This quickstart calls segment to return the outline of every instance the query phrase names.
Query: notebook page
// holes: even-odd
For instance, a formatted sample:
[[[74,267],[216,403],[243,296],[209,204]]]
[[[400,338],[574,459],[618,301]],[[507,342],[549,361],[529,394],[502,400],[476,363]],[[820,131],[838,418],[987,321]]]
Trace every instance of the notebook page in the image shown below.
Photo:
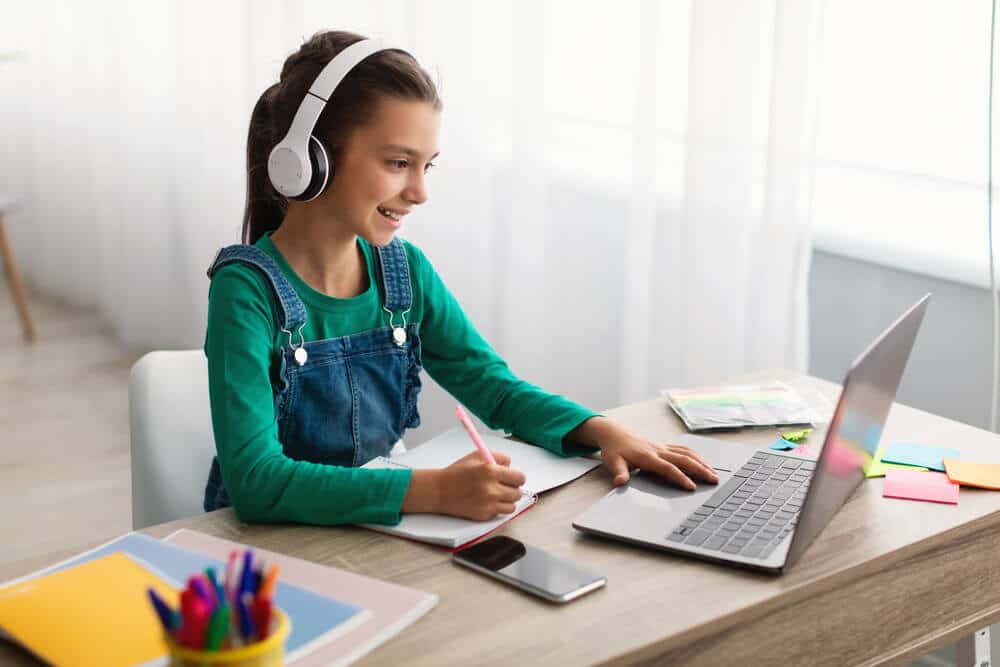
[[[499,516],[489,521],[476,521],[450,516],[435,514],[405,514],[399,524],[393,526],[378,524],[361,524],[366,528],[429,543],[437,544],[451,548],[456,548],[494,530],[533,505],[536,501],[535,495],[523,494],[521,498],[515,505],[514,513]],[[371,469],[401,467],[409,467],[382,457],[378,457],[365,464],[362,468]]]
[[[599,458],[561,457],[541,447],[483,433],[482,438],[488,449],[505,453],[511,457],[511,467],[524,473],[527,480],[522,489],[531,494],[537,494],[572,481],[600,465]],[[392,459],[411,468],[442,468],[476,450],[463,428],[456,427]]]

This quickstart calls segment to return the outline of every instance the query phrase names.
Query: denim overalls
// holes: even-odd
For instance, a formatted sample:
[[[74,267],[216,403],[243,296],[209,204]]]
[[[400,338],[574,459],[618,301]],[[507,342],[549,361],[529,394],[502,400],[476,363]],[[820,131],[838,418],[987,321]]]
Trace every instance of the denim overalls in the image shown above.
[[[411,306],[412,296],[407,259],[401,240],[395,239],[385,247],[373,246],[376,278],[389,325],[348,336],[308,342],[301,335],[307,318],[304,305],[273,259],[258,247],[238,244],[221,249],[208,271],[210,279],[221,266],[240,261],[261,271],[274,290],[276,317],[282,332],[288,336],[288,343],[272,361],[271,372],[275,414],[278,422],[278,437],[285,455],[293,459],[346,467],[357,467],[377,456],[386,456],[406,428],[420,426],[416,400],[420,389],[421,355],[417,324],[406,324],[405,317]],[[216,456],[212,462],[205,491],[204,510],[210,511],[231,505]]]

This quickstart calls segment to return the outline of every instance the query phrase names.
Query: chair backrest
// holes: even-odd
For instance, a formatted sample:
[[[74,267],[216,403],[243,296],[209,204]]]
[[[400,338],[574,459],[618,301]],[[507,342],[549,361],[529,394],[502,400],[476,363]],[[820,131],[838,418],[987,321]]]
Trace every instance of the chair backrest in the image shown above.
[[[129,387],[132,486],[132,523],[134,530],[203,512],[203,495],[208,472],[215,449],[211,420],[208,387],[207,364],[203,350],[157,351],[147,354],[137,361],[131,371]]]

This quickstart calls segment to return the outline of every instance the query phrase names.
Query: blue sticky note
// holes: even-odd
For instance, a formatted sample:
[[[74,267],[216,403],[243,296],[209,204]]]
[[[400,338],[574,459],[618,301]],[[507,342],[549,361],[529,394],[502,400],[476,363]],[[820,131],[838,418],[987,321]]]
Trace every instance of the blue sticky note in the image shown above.
[[[786,450],[793,449],[799,446],[798,443],[788,441],[783,438],[778,438],[771,446],[770,444],[770,449],[777,450]]]
[[[901,442],[897,442],[889,445],[883,453],[882,460],[886,462],[923,467],[943,472],[945,471],[942,459],[948,458],[955,459],[960,459],[960,451],[949,448],[937,448],[916,444]]]

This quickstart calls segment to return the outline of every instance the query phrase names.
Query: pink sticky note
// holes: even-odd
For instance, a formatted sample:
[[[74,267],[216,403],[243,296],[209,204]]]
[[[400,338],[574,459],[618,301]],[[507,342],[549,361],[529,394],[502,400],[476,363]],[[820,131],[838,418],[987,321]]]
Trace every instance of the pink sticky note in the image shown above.
[[[901,469],[887,469],[883,487],[883,497],[899,498],[953,504],[957,504],[959,500],[959,484],[951,482],[944,473],[905,470]]]
[[[810,449],[808,445],[803,444],[790,451],[790,453],[805,456],[811,457],[815,456],[814,452]]]
[[[828,471],[837,475],[847,475],[861,468],[864,464],[865,460],[853,446],[843,443],[835,438],[825,445],[825,448],[829,448],[825,460],[825,467]]]

